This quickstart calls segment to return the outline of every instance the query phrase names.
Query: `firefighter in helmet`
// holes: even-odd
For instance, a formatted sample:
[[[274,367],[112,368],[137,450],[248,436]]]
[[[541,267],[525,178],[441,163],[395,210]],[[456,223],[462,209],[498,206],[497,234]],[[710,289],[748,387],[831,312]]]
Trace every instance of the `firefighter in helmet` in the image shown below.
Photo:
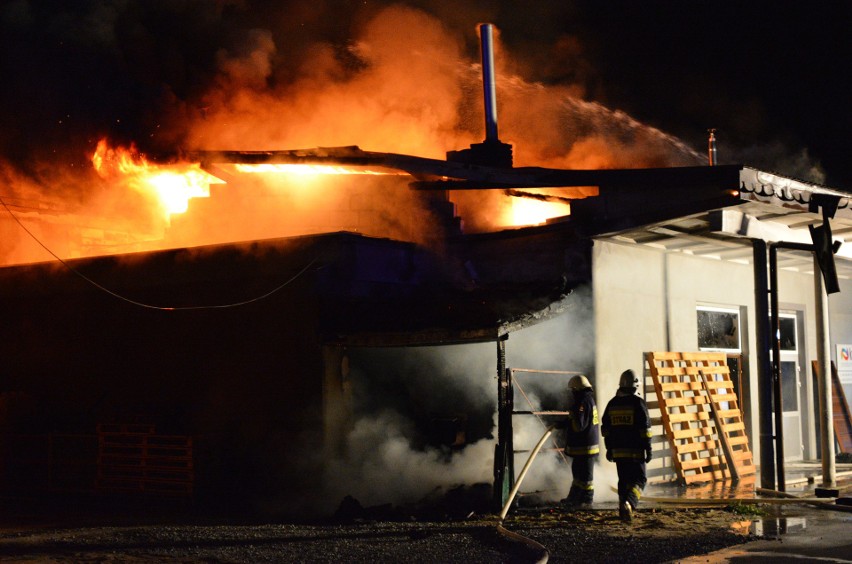
[[[564,425],[567,429],[566,454],[572,458],[572,470],[573,480],[568,496],[561,502],[571,509],[591,504],[594,496],[593,471],[599,452],[599,420],[591,382],[583,375],[575,375],[569,382],[569,388],[573,397],[573,401],[569,416]]]
[[[607,460],[616,463],[618,477],[619,517],[626,522],[631,520],[647,481],[646,476],[646,463],[652,459],[650,420],[645,400],[637,395],[638,380],[632,370],[625,370],[620,376],[618,392],[608,403],[604,412],[601,429],[605,442]]]

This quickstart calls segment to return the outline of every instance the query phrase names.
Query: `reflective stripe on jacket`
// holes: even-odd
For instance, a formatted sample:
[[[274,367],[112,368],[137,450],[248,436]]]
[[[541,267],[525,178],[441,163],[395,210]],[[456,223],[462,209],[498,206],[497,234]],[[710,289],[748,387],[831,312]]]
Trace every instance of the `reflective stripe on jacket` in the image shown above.
[[[645,452],[651,448],[650,437],[651,439],[650,420],[646,402],[629,389],[619,389],[618,394],[607,404],[601,424],[601,430],[607,450],[611,452],[613,459],[628,458],[644,459]]]
[[[600,453],[599,444],[600,438],[599,419],[592,389],[588,389],[580,392],[575,392],[575,400],[567,427],[567,445],[565,449],[566,454],[570,456],[593,456]]]

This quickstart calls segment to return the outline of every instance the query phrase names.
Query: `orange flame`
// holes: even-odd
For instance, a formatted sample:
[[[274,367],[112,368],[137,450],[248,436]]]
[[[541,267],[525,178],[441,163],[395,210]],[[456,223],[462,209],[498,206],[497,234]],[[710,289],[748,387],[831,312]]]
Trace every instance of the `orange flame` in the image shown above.
[[[361,168],[338,165],[304,164],[272,163],[266,163],[262,164],[236,164],[235,168],[238,172],[249,173],[280,173],[293,174],[302,176],[323,175],[403,175],[407,173],[389,170],[379,171],[365,168]]]
[[[516,227],[536,225],[545,223],[550,219],[558,217],[565,216],[570,214],[570,207],[567,203],[549,202],[531,199],[517,198],[512,198],[509,225]]]
[[[165,165],[151,164],[132,144],[129,149],[120,147],[111,148],[106,139],[101,139],[92,158],[94,168],[102,178],[118,182],[154,198],[167,220],[171,215],[185,212],[188,208],[189,199],[196,197],[210,197],[210,184],[223,184],[224,182],[201,169],[199,163],[180,163]]]

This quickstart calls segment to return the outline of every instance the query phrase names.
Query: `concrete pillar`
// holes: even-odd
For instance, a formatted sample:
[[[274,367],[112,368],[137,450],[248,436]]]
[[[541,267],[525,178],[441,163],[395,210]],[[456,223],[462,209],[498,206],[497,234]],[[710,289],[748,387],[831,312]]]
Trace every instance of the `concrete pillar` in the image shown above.
[[[814,278],[816,321],[817,358],[819,366],[817,378],[819,406],[820,434],[820,440],[822,459],[822,486],[826,488],[833,488],[836,484],[835,450],[833,428],[833,403],[831,381],[831,363],[828,298],[822,278],[818,261],[815,255],[814,260]]]

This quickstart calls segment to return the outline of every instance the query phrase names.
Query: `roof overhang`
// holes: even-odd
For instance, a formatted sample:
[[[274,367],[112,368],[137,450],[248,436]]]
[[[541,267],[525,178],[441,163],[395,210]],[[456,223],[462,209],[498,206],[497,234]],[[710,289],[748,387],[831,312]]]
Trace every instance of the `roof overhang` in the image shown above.
[[[601,170],[570,170],[535,167],[515,167],[503,168],[390,153],[368,152],[354,146],[285,151],[206,151],[193,154],[209,170],[217,174],[217,167],[224,163],[262,164],[266,163],[315,164],[380,167],[413,175],[412,188],[425,190],[558,189],[563,196],[575,188],[572,215],[564,220],[571,223],[581,236],[649,246],[669,252],[679,252],[714,259],[748,263],[751,259],[751,241],[811,243],[809,226],[820,226],[825,219],[818,203],[830,200],[835,207],[830,223],[835,240],[842,242],[835,260],[839,278],[852,278],[852,244],[846,244],[844,238],[852,235],[852,194],[741,165]],[[812,273],[814,264],[809,252],[781,250],[780,267]],[[597,187],[596,196],[588,197],[588,187]]]
[[[598,233],[596,237],[627,244],[636,244],[671,252],[677,252],[704,258],[750,264],[752,260],[752,240],[761,240],[770,243],[789,243],[812,244],[810,226],[819,227],[826,221],[821,208],[818,204],[826,199],[836,201],[837,208],[829,220],[834,240],[842,243],[835,257],[838,278],[852,279],[852,245],[845,242],[852,232],[852,197],[847,193],[743,166],[738,168],[738,195],[723,207],[708,199],[703,208],[692,213],[676,214],[651,222],[638,222],[631,225],[620,224],[618,229]],[[812,253],[786,249],[779,249],[779,268],[813,274],[814,264]],[[654,207],[657,201],[654,195],[650,194],[645,206]]]

